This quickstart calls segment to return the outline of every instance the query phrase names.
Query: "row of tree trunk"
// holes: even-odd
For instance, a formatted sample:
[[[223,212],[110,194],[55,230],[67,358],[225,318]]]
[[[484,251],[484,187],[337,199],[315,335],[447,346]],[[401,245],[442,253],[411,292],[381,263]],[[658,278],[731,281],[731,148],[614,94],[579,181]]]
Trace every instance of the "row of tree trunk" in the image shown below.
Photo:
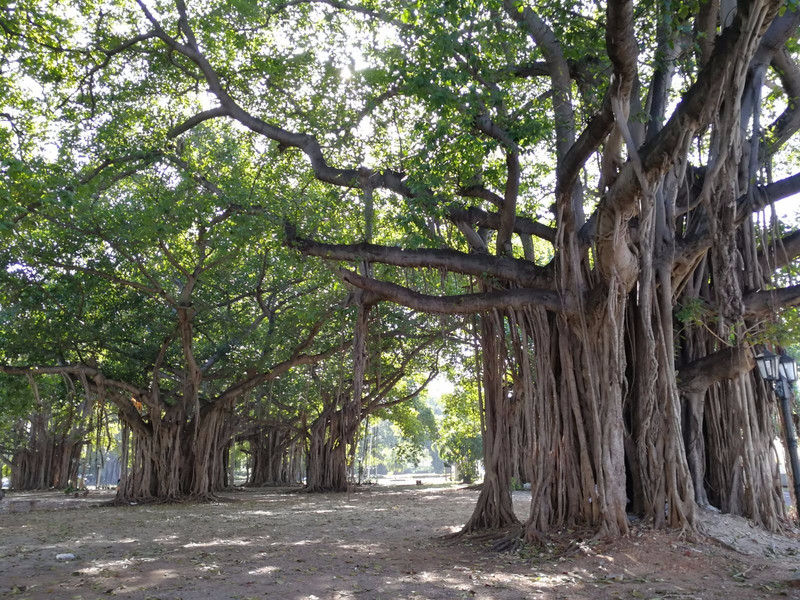
[[[465,532],[512,527],[518,524],[511,506],[510,480],[530,482],[534,509],[525,528],[530,539],[557,528],[587,525],[613,535],[626,532],[628,510],[659,524],[693,523],[694,503],[745,516],[774,531],[786,524],[786,511],[777,467],[776,434],[776,405],[769,392],[752,370],[752,361],[728,354],[722,370],[705,361],[702,382],[688,374],[682,390],[667,387],[650,396],[637,389],[626,389],[620,376],[630,370],[629,357],[638,349],[620,334],[604,341],[600,349],[584,341],[605,339],[599,330],[590,335],[544,310],[533,307],[507,313],[491,312],[481,318],[485,469],[484,487]],[[123,423],[119,501],[206,499],[233,483],[228,476],[228,456],[236,426],[231,407],[220,404],[199,413],[199,422],[165,422],[150,418]],[[248,441],[252,461],[248,485],[297,484],[305,477],[308,491],[342,491],[348,488],[347,466],[363,414],[348,396],[343,399],[331,397],[303,436],[293,426],[261,426],[237,440]],[[77,480],[79,462],[88,431],[73,428],[56,439],[48,428],[48,416],[44,410],[27,420],[27,444],[18,448],[11,461],[12,485],[15,489],[62,488]],[[703,337],[701,330],[685,332],[684,360],[691,364]],[[659,398],[659,402],[643,407],[636,397]],[[658,387],[660,377],[657,371],[647,383]],[[599,322],[619,317],[604,313]]]

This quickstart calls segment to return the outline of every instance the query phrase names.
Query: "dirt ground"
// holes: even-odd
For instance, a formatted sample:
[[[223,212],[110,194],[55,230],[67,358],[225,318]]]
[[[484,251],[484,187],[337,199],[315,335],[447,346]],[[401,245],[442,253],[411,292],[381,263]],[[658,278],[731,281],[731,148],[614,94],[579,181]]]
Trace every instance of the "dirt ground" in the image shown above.
[[[750,527],[745,520],[704,512],[707,530],[722,540],[689,541],[675,534],[634,527],[631,536],[611,543],[590,541],[579,544],[554,544],[543,550],[527,549],[514,553],[491,553],[483,542],[453,542],[442,537],[457,530],[470,514],[478,492],[447,487],[378,487],[350,494],[312,495],[276,489],[249,490],[226,495],[229,501],[203,505],[96,506],[108,496],[96,492],[85,499],[65,499],[63,495],[7,495],[0,518],[0,598],[85,599],[116,597],[140,600],[249,599],[420,599],[424,598],[533,599],[711,599],[800,598],[800,541],[796,538],[772,535]],[[515,493],[515,508],[522,519],[528,511],[529,493]],[[56,559],[62,552],[75,554],[75,560]],[[15,512],[27,509],[26,500],[35,500],[32,512]]]

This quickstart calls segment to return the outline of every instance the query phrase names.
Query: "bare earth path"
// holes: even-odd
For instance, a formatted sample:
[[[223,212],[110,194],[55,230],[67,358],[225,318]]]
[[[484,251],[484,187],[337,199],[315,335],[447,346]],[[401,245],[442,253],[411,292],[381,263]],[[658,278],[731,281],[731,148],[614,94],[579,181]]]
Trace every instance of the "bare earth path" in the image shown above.
[[[98,507],[86,502],[70,509],[53,509],[56,500],[31,513],[0,513],[0,598],[85,599],[117,597],[141,600],[248,599],[394,599],[399,598],[574,599],[693,598],[730,600],[779,597],[800,598],[800,544],[796,539],[765,534],[748,526],[744,520],[709,515],[709,527],[729,540],[723,545],[710,540],[690,543],[676,535],[635,528],[631,537],[612,543],[585,543],[581,547],[557,548],[542,556],[532,551],[514,554],[491,553],[482,544],[452,543],[440,537],[457,529],[469,516],[478,492],[426,487],[422,488],[382,488],[350,494],[310,495],[271,489],[253,490],[228,495],[234,501],[217,504]],[[516,493],[514,502],[521,517],[527,512],[528,494]],[[58,553],[75,553],[76,561],[56,560]],[[733,551],[736,546],[750,554]]]

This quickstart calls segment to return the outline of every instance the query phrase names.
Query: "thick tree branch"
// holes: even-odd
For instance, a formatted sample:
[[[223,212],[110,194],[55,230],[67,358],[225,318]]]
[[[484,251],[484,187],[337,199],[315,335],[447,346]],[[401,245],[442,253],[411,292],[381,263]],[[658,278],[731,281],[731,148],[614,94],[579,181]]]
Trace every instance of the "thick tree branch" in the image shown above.
[[[581,169],[592,154],[609,134],[614,124],[614,117],[611,102],[611,95],[608,91],[604,97],[600,112],[593,116],[576,141],[566,153],[558,168],[556,188],[556,197],[562,196],[569,193],[576,181]]]
[[[411,28],[408,23],[404,23],[385,12],[365,7],[336,0],[290,0],[277,5],[270,13],[275,14],[279,10],[283,10],[289,7],[315,4],[326,5],[338,9],[362,14],[393,25],[402,30]]]
[[[756,212],[775,202],[800,192],[800,173],[765,186],[753,187],[750,193],[740,196],[737,202],[735,226],[740,226]],[[711,248],[713,237],[707,222],[698,227],[694,234],[678,242],[675,249],[673,260],[673,280],[675,284],[675,290],[679,288],[678,282],[691,272],[698,259]],[[788,243],[786,255],[777,254],[777,258],[771,256],[770,260],[775,260],[776,268],[789,262],[783,262],[784,258],[788,261],[796,257],[795,238],[787,239],[783,240]],[[763,255],[759,258],[764,268],[768,261]]]
[[[315,364],[347,349],[353,342],[349,340],[317,354],[310,354],[297,353],[285,360],[272,366],[268,371],[254,375],[229,387],[215,399],[214,403],[224,403],[239,397],[248,391],[268,381],[273,380],[297,366]]]
[[[759,263],[763,272],[772,272],[777,269],[788,265],[800,255],[800,229],[782,238],[776,244],[771,245],[768,252],[760,251],[758,257]]]
[[[143,161],[147,164],[163,155],[161,152],[145,152],[115,157],[110,157],[105,159],[96,167],[92,169],[79,180],[80,185],[86,185],[103,172],[107,168],[114,165],[136,161]]]
[[[167,34],[146,6],[142,0],[136,0],[154,28],[159,39],[171,49],[185,56],[199,68],[209,86],[210,92],[215,95],[220,104],[214,116],[227,115],[253,131],[278,143],[281,148],[299,148],[308,158],[315,176],[321,181],[339,186],[357,188],[366,186],[391,190],[405,197],[410,197],[414,195],[405,182],[405,174],[389,170],[379,172],[364,168],[352,169],[343,169],[330,166],[323,153],[321,145],[315,137],[307,134],[292,132],[253,116],[241,107],[228,93],[215,70],[202,52],[194,44],[184,45]],[[185,34],[189,24],[185,24],[181,27]]]
[[[758,47],[755,43],[777,12],[779,2],[767,0],[748,6],[741,5],[731,25],[725,29],[718,39],[713,53],[708,63],[701,71],[696,81],[689,89],[665,126],[642,146],[640,153],[641,161],[628,161],[605,197],[598,205],[597,263],[605,274],[613,272],[621,273],[628,286],[633,285],[637,271],[636,260],[620,236],[611,234],[611,229],[618,220],[627,221],[636,215],[638,202],[642,193],[642,180],[654,182],[674,165],[697,131],[709,123],[724,99],[724,91],[729,88],[728,79],[750,62],[751,55]]]
[[[474,119],[474,123],[475,129],[496,140],[502,144],[508,151],[518,151],[517,144],[506,130],[500,127],[487,115],[481,114]]]
[[[462,196],[482,199],[492,203],[497,207],[502,208],[504,201],[503,197],[482,185],[471,185],[473,186],[463,187],[458,190],[458,193]]]
[[[758,187],[751,196],[743,195],[737,201],[737,225],[741,224],[753,213],[763,209],[770,204],[789,197],[800,192],[800,173],[799,173],[764,186]]]
[[[553,103],[556,120],[556,150],[559,164],[574,141],[574,117],[572,105],[570,69],[559,43],[553,31],[537,13],[527,6],[521,6],[516,0],[504,0],[504,7],[509,17],[524,27],[544,56],[553,87]]]
[[[517,65],[510,65],[499,70],[494,73],[490,74],[490,79],[495,82],[514,77],[518,78],[541,77],[549,77],[550,73],[548,66],[546,62],[531,62]]]
[[[641,148],[643,168],[648,177],[654,177],[662,174],[674,164],[677,155],[697,130],[708,124],[720,105],[724,91],[728,89],[726,80],[733,72],[732,67],[735,61],[750,61],[745,49],[751,45],[750,31],[755,37],[765,28],[777,11],[780,2],[770,1],[747,7],[753,10],[741,10],[737,13],[731,26],[727,27],[717,40],[714,51],[708,63],[701,71],[696,81],[684,95],[682,100],[664,127]],[[615,203],[630,198],[630,183],[621,182],[613,194]],[[769,10],[758,10],[762,4]],[[755,22],[746,25],[745,20]]]
[[[549,310],[563,312],[572,312],[574,303],[552,291],[537,289],[516,289],[482,293],[445,296],[425,295],[395,284],[367,278],[347,270],[339,270],[340,275],[344,281],[356,287],[373,293],[385,300],[408,307],[421,312],[440,314],[468,314],[487,311],[492,309],[519,308],[534,305],[542,306]]]
[[[759,44],[759,46],[753,58],[753,64],[769,64],[790,38],[797,35],[797,31],[800,24],[800,11],[786,10],[783,14],[776,17],[771,21]]]
[[[496,230],[500,228],[500,215],[497,213],[489,213],[477,207],[473,207],[465,209],[460,207],[450,206],[448,210],[449,217],[455,222],[464,222]],[[551,242],[555,242],[556,231],[555,229],[524,217],[517,216],[515,220],[513,232],[522,235],[532,235]]]
[[[315,242],[296,237],[291,227],[287,231],[287,244],[305,254],[326,259],[352,262],[367,261],[404,267],[429,268],[441,268],[454,272],[478,276],[492,276],[524,286],[543,286],[548,282],[547,271],[526,261],[507,257],[495,257],[483,254],[469,254],[447,249],[404,249],[399,247],[383,246],[363,243],[348,245],[338,245]]]
[[[768,134],[767,141],[767,153],[771,155],[778,151],[789,138],[800,129],[800,68],[796,63],[789,52],[784,48],[772,58],[772,65],[778,74],[786,94],[787,107],[767,129]]]
[[[82,375],[93,378],[101,377],[104,384],[117,388],[130,394],[138,398],[146,396],[146,391],[126,382],[116,380],[105,377],[101,371],[97,368],[82,364],[74,364],[51,366],[41,366],[37,365],[21,366],[15,366],[0,364],[0,372],[12,375],[58,375],[65,374]]]
[[[217,107],[197,114],[185,121],[168,132],[167,137],[171,139],[177,137],[190,130],[201,123],[211,119],[220,117],[227,116],[227,111],[221,107]]]
[[[800,305],[800,285],[796,285],[785,288],[781,288],[773,290],[763,290],[748,293],[743,299],[744,307],[744,315],[747,317],[767,317],[775,314],[778,310]]]
[[[755,365],[752,350],[748,348],[726,348],[694,361],[679,369],[678,382],[679,388],[686,393],[703,393],[711,385],[721,380],[734,378],[739,374],[753,369]]]
[[[638,51],[634,22],[633,3],[629,0],[609,0],[607,5],[606,48],[610,59],[613,64],[617,86],[622,82],[628,82],[627,85],[631,85],[636,74]]]
[[[518,150],[507,150],[506,156],[507,174],[507,180],[504,192],[504,202],[500,214],[500,226],[497,233],[496,248],[496,255],[501,256],[506,255],[511,257],[512,253],[510,243],[515,224],[518,193],[519,193],[521,170]]]

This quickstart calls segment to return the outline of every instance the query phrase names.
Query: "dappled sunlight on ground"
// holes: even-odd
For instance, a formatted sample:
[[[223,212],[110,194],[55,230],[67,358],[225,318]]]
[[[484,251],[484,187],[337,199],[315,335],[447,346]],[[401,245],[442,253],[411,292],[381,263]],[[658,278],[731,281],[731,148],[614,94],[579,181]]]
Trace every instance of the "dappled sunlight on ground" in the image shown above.
[[[527,598],[568,599],[665,598],[669,597],[735,600],[758,597],[770,567],[752,567],[747,576],[754,581],[731,578],[745,570],[726,549],[698,547],[662,533],[646,532],[607,546],[594,542],[571,546],[571,553],[555,557],[535,548],[515,554],[493,554],[483,545],[444,538],[460,529],[472,511],[478,491],[421,487],[401,488],[370,487],[367,492],[322,495],[287,493],[278,489],[256,489],[229,495],[233,502],[199,505],[154,505],[55,510],[5,515],[0,520],[0,597],[9,592],[16,598],[42,599],[119,597],[134,600],[175,600],[276,598],[283,600],[466,598],[513,600]],[[514,496],[516,511],[523,520],[530,504],[529,494],[516,492]],[[68,552],[78,555],[75,561],[59,561],[55,555]]]
[[[253,544],[253,540],[248,540],[225,538],[218,538],[205,542],[191,542],[183,545],[184,548],[211,547],[209,546],[247,546]]]

